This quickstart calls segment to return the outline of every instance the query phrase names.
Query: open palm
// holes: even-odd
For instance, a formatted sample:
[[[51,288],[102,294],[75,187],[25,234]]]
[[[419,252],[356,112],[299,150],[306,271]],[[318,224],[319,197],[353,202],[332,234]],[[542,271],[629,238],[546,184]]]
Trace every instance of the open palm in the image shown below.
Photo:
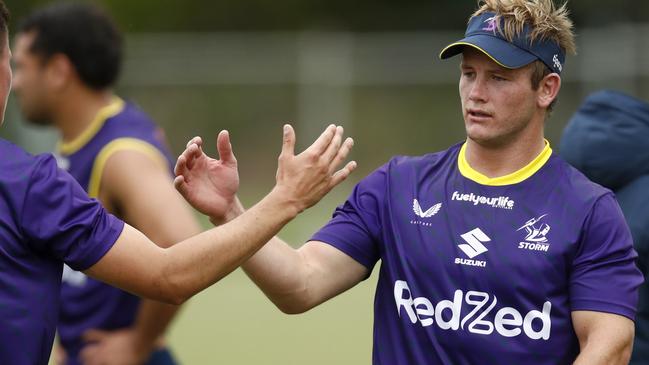
[[[217,148],[220,159],[213,159],[205,154],[202,147],[202,141],[200,137],[195,137],[188,143],[187,147],[179,157],[175,169],[176,178],[174,182],[177,189],[194,208],[213,219],[222,220],[233,207],[236,200],[236,195],[239,185],[239,178],[236,159],[234,155],[227,131],[221,131],[217,138]]]

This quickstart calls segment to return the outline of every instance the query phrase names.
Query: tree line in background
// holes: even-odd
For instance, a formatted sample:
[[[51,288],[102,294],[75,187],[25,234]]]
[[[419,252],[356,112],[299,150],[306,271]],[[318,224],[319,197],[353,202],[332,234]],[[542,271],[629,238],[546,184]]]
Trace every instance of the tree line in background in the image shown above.
[[[124,31],[130,32],[219,31],[258,31],[335,30],[367,32],[372,31],[412,31],[459,28],[476,6],[476,1],[470,0],[283,0],[276,1],[258,0],[86,0],[100,4],[112,13]],[[645,0],[574,0],[568,2],[576,24],[594,26],[622,22],[649,22],[649,1]],[[38,6],[54,2],[51,0],[5,0],[16,20]]]

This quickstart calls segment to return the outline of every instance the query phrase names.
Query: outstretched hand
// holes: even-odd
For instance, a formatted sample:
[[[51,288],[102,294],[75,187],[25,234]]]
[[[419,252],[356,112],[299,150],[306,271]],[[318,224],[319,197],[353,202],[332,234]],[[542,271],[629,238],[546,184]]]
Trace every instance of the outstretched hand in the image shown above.
[[[213,219],[219,221],[224,221],[236,205],[236,196],[239,186],[239,178],[237,164],[230,141],[228,132],[224,130],[220,132],[217,138],[217,148],[220,159],[212,159],[203,152],[203,140],[198,136],[189,141],[186,148],[179,157],[174,170],[176,175],[174,182],[175,187],[194,208]]]
[[[310,207],[316,203],[334,187],[346,179],[356,167],[356,163],[352,161],[348,163],[341,169],[336,171],[339,166],[347,157],[353,145],[353,141],[350,137],[343,141],[343,130],[341,126],[330,125],[311,146],[298,155],[294,155],[295,139],[295,133],[291,125],[285,125],[284,130],[282,151],[279,157],[276,179],[276,185],[274,191],[293,205],[300,212]]]
[[[336,170],[347,157],[353,145],[353,141],[350,137],[343,141],[343,127],[330,125],[310,147],[296,156],[294,152],[296,138],[293,128],[289,125],[284,126],[282,151],[279,157],[276,184],[273,193],[294,206],[298,213],[315,204],[334,187],[346,179],[356,167],[355,161],[347,163],[341,170]],[[175,169],[176,176],[174,183],[177,189],[194,208],[207,215],[214,221],[226,221],[241,213],[242,209],[236,198],[239,182],[237,162],[232,150],[227,131],[222,131],[217,138],[217,149],[221,160],[212,159],[205,154],[202,147],[203,143],[200,137],[193,138],[179,157]]]

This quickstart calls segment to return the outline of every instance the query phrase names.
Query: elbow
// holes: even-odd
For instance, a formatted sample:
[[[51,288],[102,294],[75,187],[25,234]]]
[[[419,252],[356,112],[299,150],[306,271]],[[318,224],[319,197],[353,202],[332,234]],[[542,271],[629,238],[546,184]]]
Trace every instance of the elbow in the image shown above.
[[[166,275],[165,278],[166,278],[163,293],[163,301],[168,304],[177,305],[181,305],[187,301],[191,297],[195,294],[188,291],[186,283],[178,277],[173,275]]]
[[[169,304],[179,306],[185,303],[191,296],[180,295],[175,293],[168,293],[163,299],[162,301],[167,304]]]
[[[166,278],[162,277],[153,285],[156,289],[146,297],[166,304],[177,305],[181,305],[189,299],[190,295],[186,295],[177,284]]]
[[[304,313],[315,307],[315,304],[310,303],[300,298],[291,298],[291,299],[279,301],[273,301],[276,306],[282,313],[290,315],[296,315]]]
[[[285,314],[290,315],[295,315],[302,314],[306,312],[311,309],[310,307],[306,307],[291,305],[280,305],[282,306],[277,306],[280,311]]]
[[[183,280],[182,275],[177,274],[169,267],[164,267],[159,276],[156,285],[157,298],[152,298],[170,305],[180,305],[187,301],[194,293],[188,292],[187,283]]]

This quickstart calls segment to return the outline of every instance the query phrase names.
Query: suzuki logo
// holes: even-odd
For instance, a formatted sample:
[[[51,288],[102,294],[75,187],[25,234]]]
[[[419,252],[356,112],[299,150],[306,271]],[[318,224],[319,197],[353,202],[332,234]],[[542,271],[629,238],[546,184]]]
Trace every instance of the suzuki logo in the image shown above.
[[[483,244],[483,242],[490,242],[491,240],[483,231],[478,228],[473,229],[473,230],[463,234],[460,236],[468,243],[457,245],[469,258],[473,258],[488,251],[488,250]]]

